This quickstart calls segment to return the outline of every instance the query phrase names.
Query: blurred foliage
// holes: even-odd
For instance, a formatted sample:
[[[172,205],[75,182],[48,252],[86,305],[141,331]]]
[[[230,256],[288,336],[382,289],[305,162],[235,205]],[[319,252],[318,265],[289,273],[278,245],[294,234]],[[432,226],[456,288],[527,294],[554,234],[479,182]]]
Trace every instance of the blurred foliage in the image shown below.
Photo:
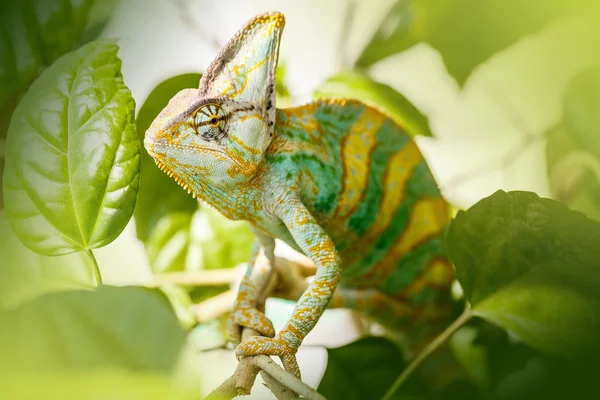
[[[595,68],[582,72],[574,78],[571,84],[565,93],[563,111],[563,120],[547,134],[548,138],[546,150],[547,158],[547,166],[550,188],[554,197],[575,209],[584,213],[589,217],[600,221],[600,120],[599,116],[600,104],[600,69]]]
[[[118,46],[106,40],[90,43],[60,58],[37,79],[17,107],[10,126],[6,146],[6,169],[4,175],[4,197],[7,217],[19,238],[31,249],[43,255],[58,255],[101,247],[113,241],[122,231],[133,213],[138,190],[141,150],[134,123],[134,101],[129,90],[124,84],[120,71],[121,63],[117,56]]]
[[[528,34],[533,34],[553,21],[561,17],[598,11],[597,3],[593,0],[486,0],[398,0],[392,8],[357,61],[357,67],[365,68],[389,56],[404,50],[419,42],[427,43],[439,51],[449,72],[462,86],[474,69],[492,56]]]
[[[94,278],[89,258],[83,253],[77,253],[61,257],[48,257],[39,255],[28,249],[21,243],[12,231],[5,216],[0,214],[0,303],[8,308],[12,308],[26,301],[48,292],[61,291],[85,287],[90,288],[94,286]]]
[[[371,398],[380,398],[391,385],[401,372],[405,365],[401,351],[395,344],[386,339],[379,337],[367,337],[345,346],[338,348],[328,349],[327,369],[317,390],[328,399],[341,399],[356,400]]]
[[[158,292],[141,288],[103,286],[95,290],[81,290],[47,294],[0,314],[0,364],[0,370],[30,370],[87,369],[103,367],[117,367],[135,370],[151,370],[167,372],[174,367],[185,338],[184,333],[165,298]]]
[[[447,242],[449,253],[456,267],[457,278],[474,313],[518,334],[524,341],[544,351],[572,358],[600,356],[600,286],[600,249],[595,241],[600,235],[600,224],[587,218],[583,214],[569,210],[565,205],[550,199],[542,199],[530,192],[498,192],[465,211],[459,211],[448,231]]]
[[[432,136],[427,117],[422,114],[413,104],[397,91],[389,86],[375,81],[367,76],[357,72],[345,72],[330,78],[314,93],[314,98],[340,97],[357,99],[367,103],[372,104],[382,109],[394,118],[397,122],[406,127],[407,132],[413,136],[417,135]]]
[[[116,368],[102,368],[93,370],[75,371],[51,371],[22,373],[8,372],[0,375],[0,398],[9,399],[48,399],[77,400],[93,398],[95,400],[188,400],[198,399],[197,394],[190,390],[183,389],[173,384],[170,379],[156,372],[134,371]]]

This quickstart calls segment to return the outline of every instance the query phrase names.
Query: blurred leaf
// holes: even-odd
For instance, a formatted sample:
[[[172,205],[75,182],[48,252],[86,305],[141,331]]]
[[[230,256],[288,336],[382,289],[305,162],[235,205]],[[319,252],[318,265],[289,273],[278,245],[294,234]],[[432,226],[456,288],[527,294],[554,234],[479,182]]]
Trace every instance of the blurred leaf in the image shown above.
[[[19,104],[13,116],[6,145],[6,161],[4,179],[4,190],[6,213],[18,237],[31,249],[43,255],[57,255],[104,246],[116,238],[124,228],[132,215],[138,190],[140,161],[140,143],[135,131],[134,118],[134,101],[129,90],[124,84],[120,70],[121,63],[116,54],[119,47],[111,42],[102,41],[91,43],[60,58],[37,79]]]
[[[410,1],[404,0],[398,0],[391,8],[379,26],[372,39],[364,49],[356,62],[356,66],[360,68],[366,68],[387,57],[405,50],[411,47],[417,43],[411,31],[413,24],[413,16],[410,7]]]
[[[122,369],[103,368],[94,370],[80,371],[12,372],[7,372],[0,375],[0,398],[25,400],[46,399],[77,400],[83,399],[106,400],[162,400],[166,399],[181,400],[188,400],[197,399],[197,395],[176,386],[164,375],[153,372],[138,372]]]
[[[580,147],[590,151],[600,158],[600,68],[595,68],[581,73],[574,78],[565,94],[564,107],[564,123],[573,135],[573,139],[578,143]]]
[[[45,293],[81,288],[90,288],[94,286],[95,282],[89,257],[84,253],[77,253],[60,257],[47,257],[38,255],[25,247],[13,233],[5,216],[0,215],[0,302],[6,307],[11,308]]]
[[[450,226],[447,237],[447,246],[465,295],[472,305],[473,313],[517,334],[522,340],[542,350],[567,357],[591,357],[600,352],[600,286],[600,224],[587,218],[583,214],[572,211],[559,202],[540,198],[533,193],[499,191],[465,211],[460,211]]]
[[[142,161],[142,172],[140,182],[140,188],[137,205],[134,214],[136,222],[138,239],[146,242],[161,218],[172,211],[191,214],[198,208],[198,202],[178,185],[175,181],[157,167],[154,160],[143,150]],[[185,88],[197,88],[202,75],[194,73],[175,76],[164,81],[154,88],[140,109],[137,120],[137,127],[139,136],[142,141],[146,131],[154,119],[176,93]]]
[[[233,221],[228,219],[213,208],[209,207],[204,207],[199,212],[197,217],[199,227],[195,236],[194,234],[194,245],[201,249],[202,269],[208,269],[231,268],[250,259],[252,245],[255,239],[254,235],[248,223],[244,221]]]
[[[421,113],[412,103],[401,94],[389,86],[375,81],[365,75],[354,72],[350,72],[340,74],[328,79],[322,87],[315,92],[314,98],[339,97],[352,98],[372,104],[384,110],[397,121],[402,125],[406,127],[407,132],[412,136],[420,135],[429,136],[433,136],[429,126],[428,118]]]
[[[197,322],[192,310],[192,300],[187,290],[182,287],[175,285],[162,285],[159,289],[169,301],[182,327],[187,331],[196,325]]]
[[[590,218],[600,221],[600,159],[587,149],[576,142],[575,135],[562,122],[547,133],[546,150],[548,176],[552,197],[566,204],[572,209],[583,212]]]
[[[486,61],[495,53],[511,45],[524,36],[536,32],[557,18],[579,11],[595,2],[588,0],[486,0],[410,0],[411,4],[413,26],[412,31],[415,38],[429,44],[440,52],[449,72],[462,86],[474,68]]]
[[[0,71],[0,109],[4,108],[7,99],[17,92],[25,89],[41,70],[49,65],[60,56],[73,49],[75,44],[79,41],[87,25],[91,10],[96,3],[110,2],[103,0],[32,0],[30,1],[4,1],[0,3],[0,38]]]
[[[338,399],[372,399],[381,398],[386,391],[402,371],[405,365],[401,351],[389,340],[379,337],[367,337],[345,346],[333,349],[328,349],[328,355],[327,368],[318,388],[319,392],[329,400]]]
[[[156,273],[183,271],[195,271],[207,269],[230,268],[249,259],[254,236],[248,223],[244,221],[231,221],[212,208],[208,207],[203,207],[192,214],[185,212],[172,212],[162,217],[157,223],[146,242],[146,248],[152,271]]]
[[[185,339],[185,334],[167,301],[156,292],[144,288],[103,286],[93,291],[71,291],[44,295],[15,309],[0,314],[0,369],[9,370],[21,369],[34,370],[49,370],[61,368],[79,369],[117,366],[132,369],[147,369],[167,372],[173,368]]]
[[[188,255],[190,243],[191,226],[193,214],[184,212],[178,213],[173,212],[162,217],[155,226],[145,244],[146,249],[151,268],[153,273],[159,273],[181,271],[186,270],[186,262]]]
[[[288,89],[286,84],[287,74],[287,64],[284,60],[280,60],[277,67],[276,76],[276,87],[275,85],[277,100],[278,105],[280,101],[287,101],[290,96],[290,93]]]

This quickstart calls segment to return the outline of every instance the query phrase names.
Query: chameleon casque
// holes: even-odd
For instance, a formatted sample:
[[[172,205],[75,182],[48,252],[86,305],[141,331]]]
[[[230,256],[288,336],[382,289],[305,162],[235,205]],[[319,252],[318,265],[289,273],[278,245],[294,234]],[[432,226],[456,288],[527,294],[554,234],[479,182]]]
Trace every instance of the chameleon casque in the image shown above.
[[[275,75],[281,36],[285,21],[282,13],[272,12],[254,17],[234,35],[201,78],[199,89],[186,89],[179,92],[156,118],[146,133],[144,146],[160,167],[196,197],[210,204],[230,219],[249,221],[256,232],[257,242],[233,309],[230,332],[238,356],[263,354],[279,356],[288,372],[300,375],[295,355],[304,338],[315,325],[327,307],[348,307],[360,309],[384,324],[405,333],[410,349],[418,349],[445,327],[451,316],[450,287],[454,277],[453,269],[444,252],[442,234],[449,221],[449,209],[418,147],[402,126],[379,110],[355,100],[340,99],[320,100],[295,108],[275,109]],[[295,291],[296,306],[287,324],[276,334],[271,323],[257,307],[257,301],[274,266],[275,237],[312,259],[316,268],[314,280]],[[263,334],[241,342],[241,327],[249,327]],[[254,266],[259,255],[269,262]]]

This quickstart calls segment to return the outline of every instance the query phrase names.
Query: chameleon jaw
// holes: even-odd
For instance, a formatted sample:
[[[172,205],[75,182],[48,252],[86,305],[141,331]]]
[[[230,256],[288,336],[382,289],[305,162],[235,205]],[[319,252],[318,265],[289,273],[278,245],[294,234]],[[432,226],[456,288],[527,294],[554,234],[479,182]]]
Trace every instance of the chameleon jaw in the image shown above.
[[[192,195],[194,199],[199,199],[200,197],[196,192],[191,189],[186,182],[177,175],[170,170],[166,165],[157,159],[153,158],[155,162],[159,169],[175,180],[182,188]]]

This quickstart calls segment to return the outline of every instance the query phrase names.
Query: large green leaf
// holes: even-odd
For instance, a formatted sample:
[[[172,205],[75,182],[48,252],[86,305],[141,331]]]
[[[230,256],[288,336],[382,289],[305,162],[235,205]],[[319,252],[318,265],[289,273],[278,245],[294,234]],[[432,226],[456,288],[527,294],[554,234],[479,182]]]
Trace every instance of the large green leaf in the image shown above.
[[[29,300],[48,292],[60,291],[85,287],[90,288],[94,286],[95,282],[89,257],[82,252],[60,257],[47,257],[39,255],[26,248],[13,233],[5,216],[0,215],[0,302],[6,307],[14,307],[25,301]]]
[[[6,146],[6,161],[4,177],[4,190],[6,213],[18,237],[31,249],[43,255],[57,255],[104,246],[116,238],[124,228],[133,213],[139,184],[140,152],[141,147],[134,123],[134,101],[129,90],[124,84],[120,70],[121,63],[117,56],[118,45],[105,41],[91,43],[60,58],[35,81],[16,109],[9,130]]]
[[[143,288],[102,286],[94,291],[84,290],[46,294],[13,310],[0,314],[0,370],[42,370],[117,367],[139,370],[144,369],[168,372],[173,368],[185,339],[185,334],[167,301],[160,293]]]
[[[414,22],[412,13],[410,7],[410,1],[404,0],[397,0],[381,22],[369,43],[363,50],[356,63],[356,67],[366,68],[387,57],[405,50],[417,43],[411,31]]]
[[[460,211],[452,222],[447,237],[448,250],[456,267],[457,277],[463,288],[465,296],[470,302],[474,313],[518,334],[524,341],[542,350],[568,357],[590,356],[600,352],[600,290],[600,224],[554,200],[542,199],[532,192],[499,192],[479,202],[467,211]]]
[[[358,399],[377,399],[382,397],[384,393],[392,384],[405,367],[401,351],[391,342],[381,337],[367,337],[345,346],[333,349],[328,349],[328,355],[327,368],[318,388],[319,393],[323,394],[328,399],[342,399],[347,400]]]
[[[147,241],[159,220],[170,212],[174,212],[192,214],[198,207],[198,202],[178,185],[175,181],[158,168],[153,159],[143,150],[139,197],[134,216],[136,221],[137,235],[140,240]],[[197,87],[201,78],[200,74],[190,73],[173,77],[162,82],[152,91],[140,109],[137,120],[138,133],[142,140],[151,123],[174,95],[182,89]]]
[[[396,90],[387,85],[375,81],[365,75],[355,72],[347,72],[335,76],[328,79],[321,88],[314,93],[314,98],[339,97],[354,98],[374,105],[380,107],[404,126],[406,127],[408,133],[413,136],[417,135],[432,136],[427,117],[422,114],[412,103]]]
[[[139,372],[113,368],[104,368],[95,370],[82,371],[8,372],[0,375],[0,398],[25,400],[44,399],[79,400],[83,399],[106,400],[163,400],[167,399],[180,400],[192,400],[198,398],[197,394],[189,390],[175,386],[172,380],[159,373],[143,371]]]
[[[417,40],[428,43],[440,52],[450,74],[462,85],[476,66],[484,62],[497,52],[511,45],[524,36],[536,32],[554,20],[571,13],[579,12],[587,6],[594,3],[592,0],[474,0],[410,0],[413,25],[411,32]]]

